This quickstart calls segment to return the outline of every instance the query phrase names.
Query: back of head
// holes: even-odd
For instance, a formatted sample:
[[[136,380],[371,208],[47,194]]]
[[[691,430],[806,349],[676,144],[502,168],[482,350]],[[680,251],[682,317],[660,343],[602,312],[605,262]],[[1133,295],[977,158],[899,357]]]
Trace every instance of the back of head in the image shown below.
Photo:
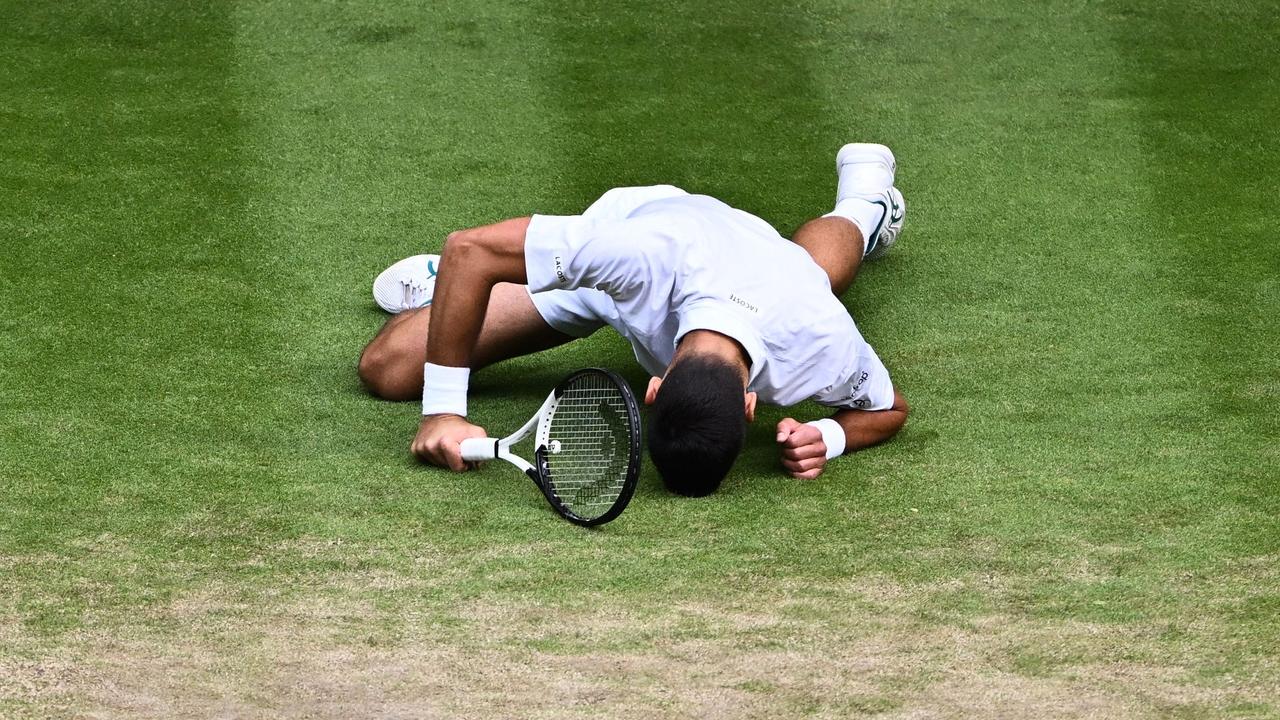
[[[681,360],[669,368],[650,410],[648,444],[651,457],[666,485],[672,492],[688,496],[703,496],[715,491],[728,473],[743,445],[746,432],[743,382],[739,370],[719,358],[705,355],[694,355]]]

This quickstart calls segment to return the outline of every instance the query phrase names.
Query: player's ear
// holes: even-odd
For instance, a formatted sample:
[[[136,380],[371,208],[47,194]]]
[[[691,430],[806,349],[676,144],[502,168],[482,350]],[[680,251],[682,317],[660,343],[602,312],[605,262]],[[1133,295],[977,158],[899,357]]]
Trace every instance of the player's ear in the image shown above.
[[[662,379],[658,377],[651,377],[646,390],[644,401],[646,405],[652,405],[655,401],[657,393],[662,383]]]
[[[746,418],[748,422],[753,422],[755,418],[755,411],[757,400],[757,394],[754,392],[745,392],[745,408]]]

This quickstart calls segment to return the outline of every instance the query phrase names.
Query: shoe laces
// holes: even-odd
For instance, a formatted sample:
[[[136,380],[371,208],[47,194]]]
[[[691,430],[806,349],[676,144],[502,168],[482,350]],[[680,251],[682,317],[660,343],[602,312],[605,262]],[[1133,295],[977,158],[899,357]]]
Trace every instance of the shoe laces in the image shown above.
[[[400,281],[402,288],[402,299],[405,307],[414,308],[422,306],[427,295],[434,287],[434,282],[437,272],[434,262],[428,260],[427,267],[429,275],[426,279],[413,276],[403,277]]]
[[[419,307],[423,299],[427,292],[427,288],[417,280],[401,279],[402,291],[402,297],[403,305],[408,308],[412,308]]]

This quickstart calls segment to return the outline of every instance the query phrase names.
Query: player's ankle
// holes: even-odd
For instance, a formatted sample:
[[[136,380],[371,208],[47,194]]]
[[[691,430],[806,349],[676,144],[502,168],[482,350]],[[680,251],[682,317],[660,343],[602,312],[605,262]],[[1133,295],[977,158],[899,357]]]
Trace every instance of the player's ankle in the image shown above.
[[[872,202],[856,196],[839,201],[833,211],[823,217],[840,217],[851,221],[859,230],[862,240],[865,254],[869,240],[883,223],[886,210],[883,204]]]

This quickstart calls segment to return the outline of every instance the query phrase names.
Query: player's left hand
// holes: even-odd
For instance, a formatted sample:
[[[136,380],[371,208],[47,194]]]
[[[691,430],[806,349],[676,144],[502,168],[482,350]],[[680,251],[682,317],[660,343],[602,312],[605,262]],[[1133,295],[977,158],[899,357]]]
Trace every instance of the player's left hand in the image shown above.
[[[785,418],[778,423],[776,439],[781,450],[783,465],[792,477],[800,479],[814,479],[820,475],[827,461],[826,454],[827,449],[820,430],[816,427],[800,423],[792,418]]]

